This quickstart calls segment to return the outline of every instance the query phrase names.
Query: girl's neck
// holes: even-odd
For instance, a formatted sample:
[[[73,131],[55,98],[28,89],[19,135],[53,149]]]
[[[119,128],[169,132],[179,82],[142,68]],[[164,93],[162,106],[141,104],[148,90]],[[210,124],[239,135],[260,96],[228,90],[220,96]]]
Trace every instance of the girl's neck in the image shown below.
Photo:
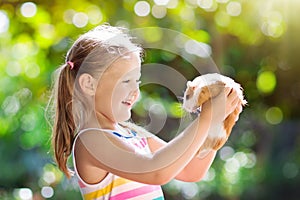
[[[106,116],[101,113],[96,112],[98,113],[93,114],[88,121],[88,123],[82,128],[98,128],[105,129],[116,130],[118,126],[118,123],[114,121],[113,121]]]

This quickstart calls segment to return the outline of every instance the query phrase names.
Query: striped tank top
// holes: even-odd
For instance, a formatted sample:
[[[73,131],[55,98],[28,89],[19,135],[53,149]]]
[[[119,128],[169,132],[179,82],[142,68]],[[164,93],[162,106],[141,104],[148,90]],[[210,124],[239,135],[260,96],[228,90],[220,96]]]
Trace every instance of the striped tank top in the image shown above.
[[[91,128],[80,131],[77,135],[74,142],[73,149],[73,162],[75,173],[77,177],[81,193],[84,200],[148,200],[164,200],[163,192],[160,185],[153,185],[145,184],[129,180],[118,176],[111,173],[108,173],[106,177],[98,184],[89,184],[84,182],[77,172],[75,158],[74,154],[75,144],[77,139],[79,135],[86,131],[91,130],[99,130],[103,131],[108,132],[120,138],[128,144],[133,146],[136,152],[142,154],[147,154],[151,153],[148,145],[146,137],[141,137],[135,132],[131,130],[131,136],[125,136],[117,132],[112,130]]]

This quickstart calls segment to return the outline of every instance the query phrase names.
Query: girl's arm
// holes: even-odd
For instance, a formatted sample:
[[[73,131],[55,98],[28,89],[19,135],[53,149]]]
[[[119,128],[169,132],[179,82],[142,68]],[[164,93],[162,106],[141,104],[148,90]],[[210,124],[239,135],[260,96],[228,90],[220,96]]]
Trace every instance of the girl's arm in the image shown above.
[[[136,153],[123,142],[100,131],[90,131],[80,135],[80,141],[88,152],[95,158],[94,163],[95,166],[101,169],[114,174],[134,181],[152,184],[164,184],[168,182],[181,172],[193,158],[204,141],[207,136],[207,132],[210,126],[214,126],[215,123],[220,123],[235,109],[236,105],[233,103],[237,97],[236,92],[231,92],[229,95],[230,87],[211,101],[204,104],[201,116],[197,118],[179,135],[151,155],[145,156]]]
[[[216,151],[211,151],[208,155],[201,159],[196,156],[194,156],[192,160],[184,167],[182,171],[178,172],[180,173],[175,176],[175,179],[187,182],[195,182],[199,181],[204,177],[211,165],[215,157],[216,153]],[[148,143],[150,148],[153,153],[168,144],[167,143],[159,138],[155,136],[148,138]]]
[[[95,167],[99,168],[112,173],[118,176],[135,181],[144,183],[161,185],[167,183],[177,175],[190,161],[194,156],[206,138],[209,122],[202,117],[197,119],[179,135],[163,147],[152,154],[145,156],[134,152],[134,149],[122,141],[106,132],[98,131],[87,131],[79,136],[80,142],[82,145],[94,159],[94,163]]]

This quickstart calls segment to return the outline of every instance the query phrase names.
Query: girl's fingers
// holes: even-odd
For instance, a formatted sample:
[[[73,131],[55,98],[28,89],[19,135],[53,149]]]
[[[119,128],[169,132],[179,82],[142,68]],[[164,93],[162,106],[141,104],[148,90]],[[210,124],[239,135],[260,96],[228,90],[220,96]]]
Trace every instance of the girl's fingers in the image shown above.
[[[225,90],[224,91],[226,96],[227,96],[232,92],[233,88],[229,87],[225,87]]]
[[[228,96],[227,97],[229,102],[233,102],[235,99],[236,98],[238,97],[236,90],[232,89],[231,90]]]
[[[238,107],[239,114],[240,113],[241,113],[243,109],[242,103],[240,103]]]
[[[240,104],[240,100],[238,95],[236,91],[237,90],[232,89],[231,90],[228,96],[227,97],[227,114],[229,114],[233,112],[238,106]]]
[[[239,101],[239,97],[237,96],[236,96],[232,103],[232,106],[236,108],[238,105]]]
[[[206,110],[210,110],[212,115],[214,119],[214,121],[222,121],[231,113],[236,109],[240,101],[236,90],[231,87],[225,87],[222,92],[210,101],[204,103],[202,108],[202,112]]]

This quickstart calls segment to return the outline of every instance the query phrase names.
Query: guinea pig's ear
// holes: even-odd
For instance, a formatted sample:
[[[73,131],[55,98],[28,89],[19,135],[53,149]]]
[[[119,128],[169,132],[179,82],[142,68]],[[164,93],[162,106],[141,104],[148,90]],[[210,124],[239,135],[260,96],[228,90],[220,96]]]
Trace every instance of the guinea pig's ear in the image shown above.
[[[193,85],[194,84],[190,81],[187,82],[187,87],[190,89],[194,90],[196,87],[197,86]]]

